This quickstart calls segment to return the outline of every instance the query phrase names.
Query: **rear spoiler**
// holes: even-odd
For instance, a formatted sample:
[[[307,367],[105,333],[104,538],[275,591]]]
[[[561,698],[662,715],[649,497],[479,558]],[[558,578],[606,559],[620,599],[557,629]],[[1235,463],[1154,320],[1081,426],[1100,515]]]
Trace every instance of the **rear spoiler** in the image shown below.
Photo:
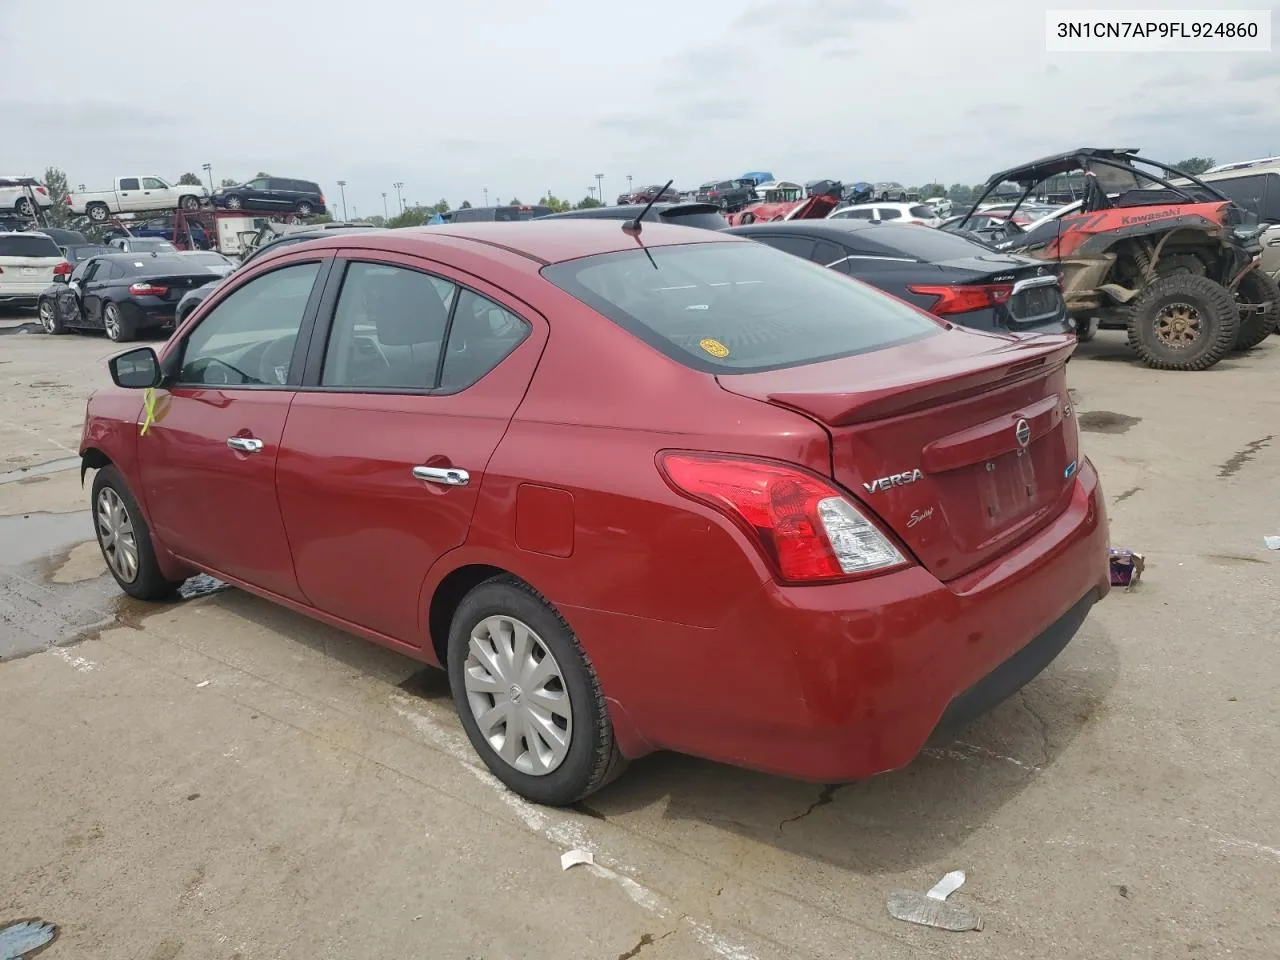
[[[769,402],[797,410],[830,426],[846,426],[910,412],[935,405],[944,400],[954,400],[1043,374],[1066,363],[1076,348],[1077,340],[1070,335],[1044,335],[1014,342],[999,350],[976,357],[953,361],[929,368],[929,378],[921,381],[919,369],[863,383],[856,389],[840,391],[769,393]]]

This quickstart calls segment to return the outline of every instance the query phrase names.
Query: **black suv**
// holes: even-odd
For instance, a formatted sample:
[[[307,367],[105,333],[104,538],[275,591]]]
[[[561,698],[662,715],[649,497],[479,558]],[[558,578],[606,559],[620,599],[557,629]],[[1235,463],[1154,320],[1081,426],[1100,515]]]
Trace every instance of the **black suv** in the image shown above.
[[[644,217],[645,222],[655,222],[717,230],[726,228],[728,224],[716,204],[680,202],[676,203],[655,203]],[[542,216],[538,220],[557,219],[599,219],[632,220],[645,210],[645,204],[634,204],[609,207],[585,208]]]
[[[441,216],[448,223],[527,221],[551,213],[553,209],[544,205],[505,205],[501,206],[473,207],[458,209]]]
[[[260,177],[243,184],[216,190],[211,200],[215,206],[233,210],[244,210],[277,212],[281,211],[294,212],[303,217],[327,212],[325,198],[319,185],[315,182],[297,179],[276,177]]]
[[[722,213],[736,212],[749,202],[756,199],[755,181],[748,179],[734,179],[730,180],[704,183],[697,190],[696,201],[706,203],[712,203],[719,207]]]

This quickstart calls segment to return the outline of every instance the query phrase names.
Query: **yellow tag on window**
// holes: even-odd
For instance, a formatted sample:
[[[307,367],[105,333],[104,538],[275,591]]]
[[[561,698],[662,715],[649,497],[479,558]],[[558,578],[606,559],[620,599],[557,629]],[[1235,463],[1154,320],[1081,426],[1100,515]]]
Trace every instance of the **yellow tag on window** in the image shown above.
[[[712,338],[706,338],[699,341],[699,346],[706,352],[715,358],[722,359],[728,356],[730,351],[724,344],[717,340]]]

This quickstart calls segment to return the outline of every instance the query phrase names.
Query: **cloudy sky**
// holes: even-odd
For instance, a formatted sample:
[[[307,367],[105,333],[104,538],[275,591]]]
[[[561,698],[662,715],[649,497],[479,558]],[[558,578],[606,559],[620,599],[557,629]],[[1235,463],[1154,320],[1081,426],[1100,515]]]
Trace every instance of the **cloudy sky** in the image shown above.
[[[381,192],[403,180],[405,203],[497,199],[533,200],[547,190],[577,200],[602,172],[610,199],[634,176],[637,185],[674,177],[679,187],[759,169],[792,179],[979,182],[998,169],[1079,144],[1134,146],[1170,163],[1194,154],[1228,160],[1280,153],[1280,54],[1046,54],[1044,12],[1048,7],[1104,8],[1101,3],[1024,0],[651,0],[643,4],[593,0],[243,0],[60,0],[56,6],[0,0],[0,173],[41,173],[52,164],[93,189],[129,173],[175,177],[210,162],[215,177],[245,179],[260,171],[318,180],[334,200],[344,178],[348,205],[366,215],[382,212]],[[1125,8],[1196,7],[1196,3],[1126,1]],[[1240,0],[1232,6],[1277,6],[1280,0]]]

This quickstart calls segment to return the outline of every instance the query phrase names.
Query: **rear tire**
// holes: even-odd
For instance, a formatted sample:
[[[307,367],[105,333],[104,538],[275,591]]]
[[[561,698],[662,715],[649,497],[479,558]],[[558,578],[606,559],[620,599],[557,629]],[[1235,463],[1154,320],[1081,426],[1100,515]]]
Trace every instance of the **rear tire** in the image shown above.
[[[1248,350],[1260,344],[1276,331],[1280,320],[1280,287],[1273,278],[1255,267],[1243,276],[1237,288],[1236,298],[1238,302],[1249,304],[1270,303],[1269,308],[1261,313],[1239,313],[1239,327],[1234,347],[1236,351]]]
[[[1090,317],[1077,321],[1076,336],[1078,342],[1087,342],[1093,340],[1098,329],[1098,320],[1094,317]]]
[[[129,342],[135,340],[137,336],[136,323],[115,303],[106,303],[103,307],[103,316],[105,332],[109,339],[115,342]]]
[[[173,595],[183,581],[168,580],[159,568],[147,523],[123,476],[113,464],[98,470],[91,488],[91,509],[97,539],[108,569],[122,590],[134,598],[150,601],[161,600]]]
[[[1239,325],[1236,306],[1227,289],[1207,278],[1182,272],[1156,279],[1129,304],[1127,327],[1129,345],[1149,367],[1155,369],[1193,371],[1207,369],[1223,358],[1234,346]]]
[[[296,209],[299,216],[304,217],[309,217],[313,211],[312,205],[308,202],[299,202]]]
[[[618,751],[600,683],[576,636],[561,616],[543,597],[522,581],[503,576],[482,583],[465,596],[455,612],[450,630],[447,666],[456,709],[472,745],[493,774],[516,793],[536,803],[558,806],[569,805],[600,789],[623,771],[626,762]],[[545,772],[532,772],[534,754],[547,755],[550,741],[540,739],[538,731],[555,721],[556,714],[541,707],[549,696],[563,707],[565,697],[568,703],[567,727],[556,727],[567,735],[568,744],[560,758]],[[500,668],[502,640],[489,631],[496,626],[499,630],[525,628],[530,636],[527,652],[512,659],[519,664]],[[534,705],[549,718],[532,728],[523,724],[521,710],[532,710]],[[482,732],[477,717],[505,704],[507,709]],[[557,679],[546,680],[547,673],[540,670],[549,657]],[[533,670],[539,669],[545,679],[535,682]],[[499,655],[489,659],[490,642]],[[512,736],[509,758],[502,756]],[[488,738],[501,738],[497,747]],[[494,694],[481,688],[489,684]]]
[[[179,205],[182,210],[188,212],[194,212],[199,210],[200,202],[198,197],[191,195],[183,195],[179,201]]]
[[[32,205],[30,199],[26,197],[20,197],[15,204],[15,212],[22,217],[30,217],[32,214]]]
[[[232,210],[238,210],[243,208],[243,198],[233,195],[226,198],[226,208]]]
[[[108,220],[110,213],[108,207],[103,203],[98,202],[87,205],[86,212],[90,220],[95,223],[102,223]]]

